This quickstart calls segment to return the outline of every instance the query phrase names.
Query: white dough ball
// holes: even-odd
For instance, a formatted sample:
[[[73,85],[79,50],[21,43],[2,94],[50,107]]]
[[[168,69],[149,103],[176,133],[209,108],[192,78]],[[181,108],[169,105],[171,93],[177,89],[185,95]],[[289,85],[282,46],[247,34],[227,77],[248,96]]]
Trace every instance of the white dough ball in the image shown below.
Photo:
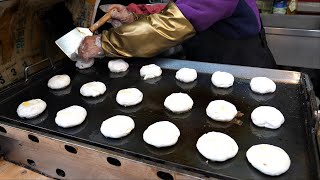
[[[141,68],[140,71],[140,76],[145,80],[161,76],[162,72],[161,68],[158,66],[154,64],[149,64],[151,65],[146,65]]]
[[[200,137],[197,142],[196,146],[199,152],[206,158],[212,161],[217,161],[222,162],[234,157],[237,153],[239,148],[238,147],[237,143],[229,136],[223,133],[213,131],[205,134]]]
[[[76,126],[81,124],[85,119],[87,115],[87,112],[83,107],[74,105],[67,108],[61,110],[57,112],[55,119],[55,123],[59,126],[64,128],[68,128]]]
[[[105,93],[106,89],[106,88],[105,84],[101,82],[93,81],[94,82],[90,82],[83,85],[80,89],[81,96],[82,95],[86,97],[96,97]]]
[[[267,175],[273,176],[277,176],[282,174],[286,172],[289,168],[291,163],[291,161],[287,153],[282,149],[276,146],[271,145],[267,144],[258,144],[260,145],[255,145],[250,148],[246,153],[246,156],[250,164],[255,168],[261,172]]]
[[[186,68],[182,68],[176,72],[175,78],[180,81],[182,82],[189,83],[195,81],[197,78],[197,73],[195,69]]]
[[[176,144],[180,135],[180,132],[178,128],[172,123],[168,121],[159,121],[161,122],[157,122],[151,125],[145,130],[143,134],[143,138],[146,143],[156,147],[158,148],[171,146],[175,144]]]
[[[166,98],[164,102],[164,106],[169,110],[175,113],[182,113],[191,110],[194,103],[190,96],[188,94],[182,93],[173,93]]]
[[[211,80],[213,84],[213,85],[219,88],[228,88],[232,86],[234,82],[234,76],[231,74],[230,73],[217,71],[218,72],[213,73],[212,78],[211,76]]]
[[[128,67],[129,69],[129,65],[128,63],[121,59],[116,59],[118,60],[110,60],[108,63],[108,67],[111,72],[118,73],[127,71]]]
[[[257,93],[262,94],[271,93],[275,92],[276,88],[276,84],[270,79],[265,77],[256,77],[252,79],[250,83],[251,90]]]
[[[132,118],[127,116],[121,115],[116,115],[104,121],[103,122],[100,129],[101,133],[106,137],[113,138],[120,138],[126,136],[134,129],[135,125],[135,124]]]
[[[257,108],[251,113],[251,117],[252,121],[256,126],[269,128],[272,129],[276,129],[278,128],[284,123],[285,119],[282,113],[277,109],[273,107],[269,106],[261,106]]]
[[[126,107],[127,106],[131,106],[139,104],[142,101],[143,97],[143,93],[139,90],[136,88],[127,88],[129,89],[124,89],[119,91],[117,94],[116,99],[117,103],[121,105]]]
[[[78,60],[75,65],[77,68],[82,69],[86,69],[92,67],[94,64],[94,60],[92,60],[87,62],[81,61],[83,60]]]
[[[217,121],[226,122],[230,121],[236,116],[238,112],[236,108],[232,103],[222,100],[214,100],[216,101],[211,101],[206,109],[206,112],[208,116],[212,119]]]
[[[69,76],[65,74],[63,75],[56,75],[49,79],[48,84],[47,82],[47,86],[51,89],[62,89],[66,87],[70,84],[71,80]]]
[[[19,117],[24,118],[30,119],[36,117],[42,113],[46,108],[47,106],[46,102],[40,99],[31,99],[33,100],[26,101],[20,104],[17,109],[17,113]]]

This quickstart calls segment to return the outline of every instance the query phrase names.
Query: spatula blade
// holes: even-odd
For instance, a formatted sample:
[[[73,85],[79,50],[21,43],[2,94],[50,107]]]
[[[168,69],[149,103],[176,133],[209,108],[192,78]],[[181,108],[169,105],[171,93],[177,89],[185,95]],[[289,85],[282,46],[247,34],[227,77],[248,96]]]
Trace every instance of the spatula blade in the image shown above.
[[[77,27],[63,36],[57,40],[55,42],[60,49],[72,60],[75,61],[79,59],[77,53],[76,53],[78,48],[84,37],[88,36],[92,36],[94,34],[87,28],[85,28]]]

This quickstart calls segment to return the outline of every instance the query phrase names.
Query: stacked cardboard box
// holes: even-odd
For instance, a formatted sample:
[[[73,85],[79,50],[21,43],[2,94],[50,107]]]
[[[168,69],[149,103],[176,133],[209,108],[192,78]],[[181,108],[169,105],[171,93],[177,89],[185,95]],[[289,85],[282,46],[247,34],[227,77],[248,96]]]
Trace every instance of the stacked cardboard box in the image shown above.
[[[12,0],[8,1],[1,1],[0,4],[0,82],[0,91],[24,77],[24,68],[37,62],[47,58],[50,58],[55,61],[63,59],[65,56],[59,48],[53,42],[65,33],[71,30],[70,26],[59,34],[59,28],[64,28],[69,24],[62,24],[56,25],[48,22],[48,13],[52,8],[58,4],[62,4],[65,11],[69,11],[72,27],[79,26],[88,27],[92,22],[96,0],[42,0]],[[46,66],[42,65],[31,69],[32,73],[40,70]],[[57,14],[51,14],[49,18],[54,19],[53,15],[58,17],[60,12],[53,12]],[[55,21],[58,22],[65,20],[61,18]],[[49,23],[52,29],[48,28]],[[73,20],[72,23],[71,16]]]

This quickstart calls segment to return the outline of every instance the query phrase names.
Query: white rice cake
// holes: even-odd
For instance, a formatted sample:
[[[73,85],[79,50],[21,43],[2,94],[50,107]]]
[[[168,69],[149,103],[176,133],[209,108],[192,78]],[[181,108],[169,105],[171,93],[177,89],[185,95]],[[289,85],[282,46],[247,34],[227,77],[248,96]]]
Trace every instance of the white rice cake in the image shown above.
[[[20,104],[17,109],[17,113],[20,118],[25,118],[30,119],[38,116],[39,115],[46,109],[47,105],[43,100],[39,99],[31,99],[33,100],[26,101]]]
[[[143,136],[144,141],[148,144],[154,146],[158,148],[171,146],[175,144],[176,144],[180,135],[180,132],[178,128],[172,123],[168,121],[159,121],[161,122],[157,122],[151,125],[144,131]]]
[[[201,136],[198,140],[196,146],[199,152],[206,158],[212,161],[217,161],[222,162],[234,157],[237,153],[239,148],[238,147],[237,143],[229,136],[223,133],[217,132],[212,131]]]
[[[265,77],[256,77],[251,80],[250,85],[252,91],[257,93],[260,94],[264,94],[271,93],[275,92],[276,88],[276,84],[270,79]]]
[[[129,88],[121,90],[117,93],[116,98],[117,103],[123,106],[128,107],[126,106],[131,106],[139,104],[142,101],[143,97],[143,93],[139,90],[136,88]]]
[[[284,123],[285,119],[282,113],[277,109],[273,107],[269,106],[261,106],[257,108],[251,113],[251,117],[252,121],[256,126],[263,127],[271,129],[276,129],[278,128]]]
[[[195,69],[186,68],[182,68],[176,72],[175,78],[180,81],[185,83],[189,83],[195,81],[197,78],[197,73]]]
[[[247,153],[246,151],[246,156],[250,164],[255,168],[261,172],[267,175],[273,176],[277,176],[282,174],[286,172],[289,168],[291,163],[291,161],[287,153],[282,149],[276,146],[271,145],[267,144],[258,144],[260,145],[255,145],[248,149]]]
[[[162,72],[161,68],[158,66],[154,64],[149,64],[151,65],[146,65],[141,68],[140,71],[140,76],[143,77],[144,80],[150,79],[161,76]]]
[[[106,88],[105,84],[101,82],[93,81],[94,82],[90,82],[83,85],[80,89],[81,96],[82,95],[86,97],[96,97],[101,95],[105,93],[106,89]]]
[[[110,60],[108,63],[108,67],[110,71],[114,73],[118,73],[127,71],[128,67],[129,69],[129,64],[123,60],[121,59],[117,59],[115,60]]]
[[[223,122],[227,122],[233,120],[235,116],[236,116],[238,112],[235,106],[231,103],[224,100],[213,100],[215,101],[211,101],[206,109],[206,112],[209,117],[214,120]]]
[[[227,72],[222,72],[218,71],[214,73],[213,74],[211,78],[211,82],[212,80],[213,85],[219,88],[228,88],[232,86],[234,82],[234,76],[231,74]]]
[[[64,128],[68,128],[76,126],[81,124],[85,119],[87,115],[87,111],[82,107],[80,106],[74,105],[67,108],[61,110],[57,112],[55,119],[55,123],[60,127]]]
[[[121,115],[116,115],[104,121],[103,122],[101,126],[100,130],[103,135],[108,138],[120,138],[126,136],[135,128],[135,124],[132,118],[127,116]]]
[[[71,80],[69,76],[65,74],[61,75],[56,75],[49,79],[49,82],[48,80],[47,86],[51,89],[57,90],[58,89],[62,89],[66,87],[70,84]]]
[[[175,113],[181,113],[186,112],[192,109],[194,103],[190,96],[188,94],[182,93],[173,93],[166,98],[164,102],[164,106],[169,110]]]

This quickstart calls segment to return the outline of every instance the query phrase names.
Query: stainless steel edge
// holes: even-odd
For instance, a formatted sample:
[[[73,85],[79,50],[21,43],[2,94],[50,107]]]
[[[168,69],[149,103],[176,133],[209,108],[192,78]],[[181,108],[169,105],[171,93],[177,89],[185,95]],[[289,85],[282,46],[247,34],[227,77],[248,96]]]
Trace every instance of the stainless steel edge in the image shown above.
[[[292,84],[297,84],[300,82],[301,74],[300,72],[279,70],[251,67],[242,66],[228,65],[211,63],[182,60],[169,59],[161,58],[157,58],[153,61],[162,68],[173,69],[171,68],[178,69],[185,67],[192,68],[200,72],[207,73],[212,73],[216,71],[223,71],[228,72],[232,74],[236,77],[246,79],[250,79],[256,77],[267,77],[277,82],[280,82]]]
[[[320,12],[320,2],[298,2],[298,11],[309,12]]]
[[[320,30],[312,30],[302,29],[284,28],[266,27],[265,26],[265,30],[267,34],[283,35],[290,36],[294,36],[311,37],[320,38]]]
[[[312,29],[319,30],[320,28],[320,16],[314,15],[292,15],[272,14],[261,14],[261,16],[262,22],[265,27],[277,27],[284,28],[303,29]]]

